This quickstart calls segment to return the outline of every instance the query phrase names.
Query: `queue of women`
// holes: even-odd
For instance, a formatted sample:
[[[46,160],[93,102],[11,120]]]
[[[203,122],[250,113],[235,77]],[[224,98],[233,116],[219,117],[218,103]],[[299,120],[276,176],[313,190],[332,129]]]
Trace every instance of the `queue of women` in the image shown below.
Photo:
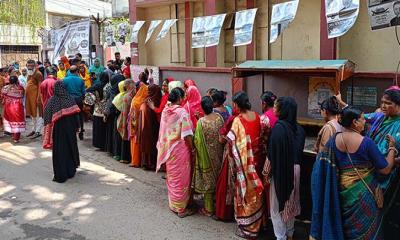
[[[235,220],[237,224],[236,235],[248,239],[257,238],[270,217],[276,239],[293,239],[295,218],[300,214],[300,169],[305,141],[305,131],[297,122],[297,102],[291,97],[278,97],[268,90],[261,97],[264,113],[260,116],[253,111],[247,93],[240,91],[232,97],[233,107],[225,106],[226,92],[211,88],[203,98],[194,80],[188,80],[183,83],[170,78],[164,80],[161,87],[148,81],[151,77],[148,71],[140,73],[137,81],[131,80],[127,74],[117,73],[111,63],[106,70],[98,72],[98,81],[87,87],[84,103],[93,109],[93,146],[110,154],[115,160],[133,167],[165,172],[165,180],[168,191],[169,209],[182,218],[197,213],[223,221]],[[376,112],[368,114],[343,102],[339,94],[325,100],[321,105],[321,113],[326,122],[318,135],[314,150],[318,153],[312,172],[312,193],[313,205],[310,238],[315,239],[386,239],[399,233],[400,205],[400,177],[398,155],[400,147],[400,87],[394,86],[385,91],[381,100],[381,107]],[[62,81],[54,83],[54,94],[47,102],[44,113],[44,147],[53,149],[54,181],[62,182],[74,175],[79,162],[76,134],[79,125],[78,116],[80,109]],[[13,104],[22,109],[18,92],[22,91],[16,78],[11,77],[10,84],[2,89],[4,105]],[[18,125],[5,111],[5,126]],[[202,208],[192,199],[195,194],[202,195]],[[80,72],[85,75],[83,66]]]

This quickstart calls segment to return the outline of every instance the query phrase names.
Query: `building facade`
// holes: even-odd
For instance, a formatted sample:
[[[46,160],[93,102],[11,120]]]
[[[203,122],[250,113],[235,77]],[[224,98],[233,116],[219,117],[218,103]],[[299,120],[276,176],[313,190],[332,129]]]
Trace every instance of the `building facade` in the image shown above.
[[[316,59],[348,59],[356,63],[356,70],[366,72],[395,72],[398,64],[398,56],[392,52],[398,47],[393,28],[372,31],[369,22],[366,1],[360,1],[360,11],[357,21],[347,34],[339,38],[331,40],[327,39],[324,0],[314,0],[300,1],[296,17],[286,30],[280,36],[276,42],[269,44],[269,18],[273,4],[286,2],[281,0],[195,0],[191,1],[155,0],[129,0],[131,22],[138,20],[179,19],[177,23],[171,30],[167,37],[159,41],[155,41],[155,35],[146,45],[144,41],[147,31],[141,30],[139,37],[139,51],[137,63],[143,65],[166,66],[217,67],[228,68],[249,60],[286,60],[291,59],[295,60]],[[219,45],[215,47],[196,49],[191,49],[191,29],[193,17],[212,15],[221,13],[228,13],[223,27]],[[233,47],[234,17],[234,12],[251,8],[258,8],[254,29],[253,42],[249,46]],[[147,30],[149,22],[142,28]]]

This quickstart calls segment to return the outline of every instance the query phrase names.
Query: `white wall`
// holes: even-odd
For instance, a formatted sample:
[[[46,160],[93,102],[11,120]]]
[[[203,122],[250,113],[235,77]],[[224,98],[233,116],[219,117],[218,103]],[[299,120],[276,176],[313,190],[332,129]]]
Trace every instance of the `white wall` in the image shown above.
[[[69,1],[61,0],[45,0],[45,10],[48,12],[61,14],[66,15],[70,15],[84,17],[89,17],[91,14],[96,16],[98,12],[101,17],[112,17],[112,4],[107,2],[96,0],[85,1],[79,0],[67,0]]]

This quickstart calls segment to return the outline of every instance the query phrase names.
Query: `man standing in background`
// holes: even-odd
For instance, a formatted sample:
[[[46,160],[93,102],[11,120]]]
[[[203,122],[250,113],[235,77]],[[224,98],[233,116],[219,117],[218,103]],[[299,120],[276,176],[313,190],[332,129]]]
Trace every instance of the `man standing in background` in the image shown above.
[[[43,80],[43,76],[41,72],[37,69],[34,60],[28,60],[27,65],[27,69],[28,77],[26,91],[26,116],[31,117],[33,123],[33,127],[31,132],[26,136],[32,138],[30,139],[35,139],[41,136],[42,126],[43,128],[42,114],[43,108],[40,96],[39,89],[40,84]]]

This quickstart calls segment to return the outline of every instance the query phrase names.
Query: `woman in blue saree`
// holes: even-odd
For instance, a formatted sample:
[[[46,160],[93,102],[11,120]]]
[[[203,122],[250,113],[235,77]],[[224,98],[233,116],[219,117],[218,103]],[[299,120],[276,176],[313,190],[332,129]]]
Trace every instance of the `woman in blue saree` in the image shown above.
[[[400,88],[397,86],[392,86],[384,92],[381,102],[381,106],[379,111],[365,115],[367,122],[370,127],[367,131],[367,136],[373,139],[382,154],[386,156],[388,155],[387,148],[388,144],[384,137],[388,134],[394,137],[397,143],[396,148],[400,150]],[[400,234],[400,169],[395,170],[389,176],[380,178],[380,184],[385,191],[384,198],[385,196],[384,213],[384,233],[385,239],[397,239]],[[342,107],[347,104],[342,101],[341,102]]]
[[[375,197],[376,190],[380,188],[379,174],[389,175],[394,165],[397,152],[395,139],[389,135],[385,136],[387,155],[386,159],[372,139],[361,135],[366,121],[361,110],[348,106],[341,115],[340,123],[344,127],[343,132],[337,134],[329,140],[325,148],[318,155],[312,173],[312,189],[313,207],[310,239],[383,239],[382,230],[382,219],[384,211],[379,207]]]

